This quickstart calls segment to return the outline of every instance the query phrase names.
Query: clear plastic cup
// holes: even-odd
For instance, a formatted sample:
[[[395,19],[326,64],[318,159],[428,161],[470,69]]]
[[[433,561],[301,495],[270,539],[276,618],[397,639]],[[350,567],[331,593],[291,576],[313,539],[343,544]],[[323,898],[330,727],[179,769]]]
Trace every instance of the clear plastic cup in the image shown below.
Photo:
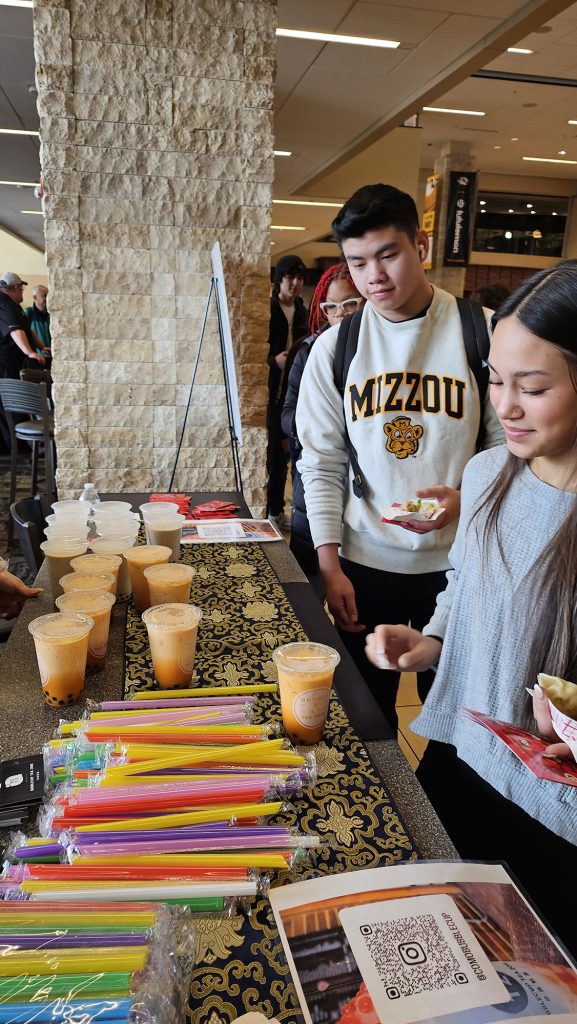
[[[88,520],[88,513],[84,510],[77,512],[70,512],[54,513],[46,517],[46,523],[50,526],[64,525],[70,523],[78,523],[78,522],[86,524]]]
[[[168,603],[189,603],[192,579],[197,570],[191,566],[176,562],[167,563],[151,566],[144,570],[144,575],[148,583],[151,607]]]
[[[175,502],[164,502],[161,501],[157,502],[151,502],[145,503],[139,506],[140,512],[144,518],[145,513],[150,510],[154,511],[165,510],[178,512],[178,504]]]
[[[86,539],[62,538],[52,538],[41,543],[40,547],[46,559],[47,563],[52,593],[54,601],[63,591],[59,580],[70,571],[70,564],[72,559],[86,552],[88,545]]]
[[[56,601],[56,605],[63,614],[75,613],[90,616],[94,623],[89,635],[87,661],[87,665],[99,668],[105,668],[111,615],[114,604],[114,595],[104,591],[71,591],[60,596]]]
[[[123,535],[133,537],[138,536],[140,524],[130,520],[120,519],[110,516],[95,522],[97,535],[103,537],[116,536]]]
[[[70,613],[66,615],[59,612],[38,617],[31,621],[28,628],[34,640],[44,698],[47,704],[59,708],[76,703],[84,688],[89,638],[94,622],[90,616]]]
[[[323,644],[308,642],[294,642],[282,646],[274,650],[272,655],[277,669],[283,725],[290,739],[302,743],[316,743],[320,740],[326,721],[334,672],[340,660],[340,655],[334,649]]]
[[[173,550],[167,546],[157,545],[137,545],[126,550],[123,555],[128,565],[131,580],[134,608],[140,613],[144,612],[150,605],[150,595],[147,581],[144,575],[144,570],[152,565],[168,562]]]
[[[192,678],[195,658],[198,625],[202,616],[201,610],[195,606],[178,603],[168,603],[147,609],[142,616],[147,628],[155,678],[161,688],[175,688],[188,686]]]
[[[64,593],[81,590],[88,591],[105,591],[115,596],[116,584],[116,577],[113,573],[103,572],[75,572],[66,575],[60,579],[60,583]]]
[[[132,504],[128,502],[113,500],[108,501],[100,501],[95,507],[94,511],[95,515],[107,514],[115,514],[132,513]]]
[[[186,517],[180,514],[166,510],[155,511],[147,510],[143,515],[147,543],[151,545],[166,545],[172,548],[171,561],[177,562],[180,556],[180,546],[182,527]]]
[[[117,593],[118,575],[122,560],[121,556],[94,552],[80,556],[71,561],[71,567],[74,572],[94,572],[98,573],[107,572],[114,574],[116,581],[116,585],[114,593],[115,597]]]
[[[113,554],[121,557],[121,563],[118,574],[117,591],[117,601],[124,601],[132,594],[132,587],[127,562],[123,556],[123,552],[135,544],[136,535],[120,535],[112,534],[108,536],[100,536],[91,540],[90,545],[93,552],[99,554]]]
[[[68,499],[66,500],[62,500],[56,501],[51,504],[51,508],[56,512],[69,509],[86,509],[86,503],[82,502],[78,499]]]
[[[86,528],[82,530],[77,526],[60,528],[58,527],[45,527],[44,534],[46,540],[63,540],[72,543],[87,543],[87,538],[88,532]]]

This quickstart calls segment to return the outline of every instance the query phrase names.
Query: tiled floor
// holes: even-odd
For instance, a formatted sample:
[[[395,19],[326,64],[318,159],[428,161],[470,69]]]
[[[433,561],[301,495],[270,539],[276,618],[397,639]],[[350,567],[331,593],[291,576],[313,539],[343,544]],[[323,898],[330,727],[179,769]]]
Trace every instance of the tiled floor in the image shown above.
[[[415,770],[423,754],[427,744],[427,740],[417,735],[409,729],[410,724],[419,712],[421,705],[416,688],[416,677],[414,673],[402,673],[400,682],[397,700],[397,710],[399,721],[399,729],[398,742],[410,765]]]

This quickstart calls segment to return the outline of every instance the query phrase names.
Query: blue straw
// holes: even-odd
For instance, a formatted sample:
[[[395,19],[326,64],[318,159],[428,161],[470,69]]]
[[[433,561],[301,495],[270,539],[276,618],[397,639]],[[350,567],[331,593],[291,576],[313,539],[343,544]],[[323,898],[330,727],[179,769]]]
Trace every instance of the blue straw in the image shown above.
[[[65,1000],[58,998],[48,1003],[13,1003],[0,1005],[0,1024],[68,1024],[70,1018],[92,1020],[109,1024],[128,1024],[133,1001],[129,999],[107,999],[94,1001],[76,1000]],[[86,1015],[83,1019],[80,1014]]]

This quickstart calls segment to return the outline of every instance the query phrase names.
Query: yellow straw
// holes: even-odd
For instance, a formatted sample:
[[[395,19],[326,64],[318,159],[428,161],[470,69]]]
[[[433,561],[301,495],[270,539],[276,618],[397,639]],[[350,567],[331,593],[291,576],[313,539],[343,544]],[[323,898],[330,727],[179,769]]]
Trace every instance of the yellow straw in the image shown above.
[[[139,691],[134,694],[132,699],[145,701],[169,698],[181,698],[203,696],[221,696],[276,692],[278,683],[264,683],[247,685],[202,687],[186,689],[160,689],[152,691]]]
[[[78,974],[111,971],[125,973],[144,969],[148,960],[148,947],[96,947],[92,949],[62,949],[46,951],[25,951],[11,955],[4,954],[0,959],[0,977],[7,977],[28,974],[41,975]]]
[[[106,778],[123,778],[128,775],[132,775],[167,768],[167,769],[196,764],[218,762],[224,760],[228,763],[253,764],[268,764],[269,758],[267,751],[271,749],[271,741],[267,740],[260,742],[228,747],[216,746],[199,751],[191,748],[188,753],[184,753],[174,756],[167,751],[167,756],[124,765],[109,767],[106,772]]]
[[[282,801],[270,803],[234,804],[198,811],[157,816],[99,822],[91,825],[80,825],[75,829],[79,833],[109,831],[121,831],[152,830],[207,823],[225,820],[232,817],[241,818],[251,818],[277,814],[282,809]]]
[[[121,911],[104,911],[96,909],[88,911],[69,910],[32,910],[28,912],[17,910],[2,913],[1,923],[11,925],[34,924],[45,924],[49,915],[51,925],[55,927],[62,926],[115,926],[120,925],[146,927],[154,927],[157,920],[157,915],[155,911],[133,911],[128,903]]]
[[[74,857],[73,865],[102,865],[121,866],[128,865],[137,868],[141,866],[156,866],[171,869],[198,867],[233,867],[286,868],[287,864],[285,857],[278,853],[247,852],[243,853],[200,853],[184,855],[171,854],[151,855],[117,855],[111,856],[101,855],[92,857],[80,856]]]
[[[173,774],[134,776],[129,776],[121,780],[104,780],[100,787],[112,788],[119,785],[126,786],[143,786],[153,784],[183,783],[189,781],[213,781],[218,782],[233,779],[237,780],[239,777],[238,773],[224,769],[220,772],[213,774],[195,774],[191,776]],[[284,779],[288,776],[289,770],[286,766],[273,764],[270,771],[277,777]],[[74,790],[83,788],[79,786]],[[47,841],[43,839],[43,844]]]

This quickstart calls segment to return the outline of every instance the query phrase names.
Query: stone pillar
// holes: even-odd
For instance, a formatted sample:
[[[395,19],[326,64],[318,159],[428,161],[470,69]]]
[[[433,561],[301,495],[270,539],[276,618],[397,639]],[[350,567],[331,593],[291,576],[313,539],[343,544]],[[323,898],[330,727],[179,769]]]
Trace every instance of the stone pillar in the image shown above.
[[[241,453],[246,499],[257,513],[264,507],[265,470],[266,346],[269,311],[269,237],[273,167],[272,117],[276,14],[275,0],[35,0],[34,18],[47,254],[54,349],[53,371],[59,496],[74,494],[88,478],[103,491],[166,489],[180,434],[211,271],[209,252],[215,240],[221,241],[245,440]],[[220,354],[214,311],[209,320],[175,485],[177,490],[234,488]]]
[[[432,284],[442,288],[456,296],[462,296],[464,291],[466,268],[445,266],[443,264],[446,230],[446,223],[449,187],[449,172],[458,170],[469,171],[477,169],[471,153],[471,143],[450,141],[442,147],[440,158],[435,161],[434,173],[442,175],[438,191],[435,224],[435,233],[433,257],[433,266],[427,275]]]

